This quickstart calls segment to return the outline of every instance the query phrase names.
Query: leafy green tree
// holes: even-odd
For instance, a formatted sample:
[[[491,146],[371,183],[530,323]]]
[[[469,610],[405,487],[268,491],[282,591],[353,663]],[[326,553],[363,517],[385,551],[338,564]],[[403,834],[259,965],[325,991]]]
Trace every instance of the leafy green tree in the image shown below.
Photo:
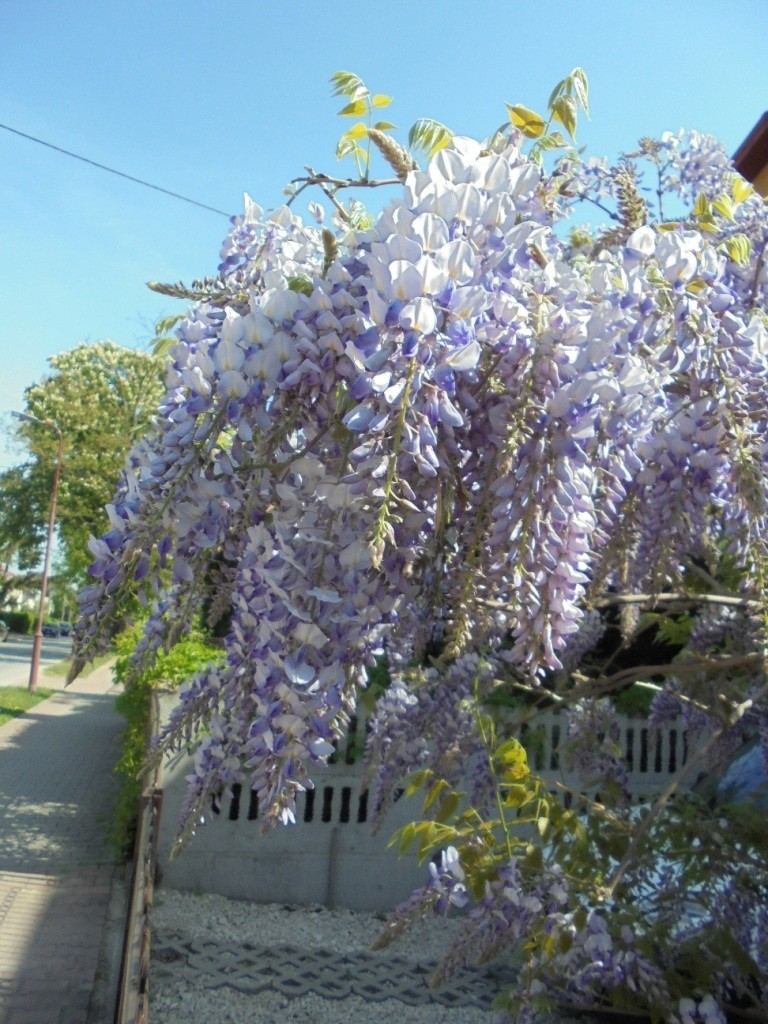
[[[36,566],[45,537],[57,450],[57,433],[43,424],[53,420],[63,433],[64,445],[57,515],[60,575],[73,582],[81,578],[90,560],[87,544],[90,535],[102,533],[106,525],[105,504],[111,499],[123,461],[132,444],[149,429],[155,408],[162,394],[163,358],[106,341],[82,344],[50,358],[51,375],[26,389],[24,413],[44,422],[19,421],[16,435],[27,449],[28,459],[0,474],[0,549],[13,548],[21,571]]]

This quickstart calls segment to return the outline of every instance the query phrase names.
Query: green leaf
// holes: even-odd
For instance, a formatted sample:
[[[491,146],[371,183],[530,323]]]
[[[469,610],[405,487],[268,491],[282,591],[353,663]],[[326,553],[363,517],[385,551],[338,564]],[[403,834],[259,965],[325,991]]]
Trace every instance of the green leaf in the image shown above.
[[[288,279],[288,286],[291,291],[303,294],[308,296],[312,295],[314,288],[313,284],[310,278],[305,275],[299,275]]]
[[[453,817],[458,807],[460,800],[459,794],[455,791],[448,794],[441,802],[435,816],[437,822],[445,824]]]
[[[552,107],[553,118],[557,121],[562,124],[571,137],[575,139],[576,126],[577,120],[577,109],[575,99],[569,95],[562,95],[556,99]]]
[[[526,848],[525,856],[524,860],[527,867],[537,870],[541,868],[543,864],[543,855],[541,847],[535,844],[529,844]]]
[[[348,96],[352,97],[364,92],[368,92],[363,81],[356,74],[344,71],[340,71],[333,74],[330,79],[333,86],[332,95],[339,96]]]
[[[398,844],[398,851],[399,855],[405,854],[415,838],[415,823],[408,823],[394,833],[387,844],[388,848]]]
[[[345,116],[358,117],[364,115],[368,109],[367,105],[364,99],[355,99],[344,107],[337,113],[341,116]]]
[[[378,108],[385,108],[390,105],[392,101],[392,97],[382,94],[375,94],[370,101],[372,106]]]
[[[430,157],[434,156],[438,151],[448,145],[454,134],[451,130],[441,123],[428,118],[420,118],[414,124],[410,130],[408,137],[409,147],[414,148],[420,148],[426,151]]]
[[[432,777],[432,773],[429,769],[425,769],[413,773],[409,776],[404,793],[404,797],[412,796],[422,788],[428,779]]]
[[[511,123],[521,131],[525,135],[530,138],[538,138],[544,133],[545,123],[541,116],[521,105],[514,105],[506,104]]]
[[[683,646],[690,640],[691,632],[696,620],[690,615],[686,613],[679,616],[665,616],[660,619],[658,625],[658,635],[664,643],[677,646]]]
[[[424,813],[439,799],[446,788],[450,788],[445,780],[438,778],[432,783],[425,796],[423,806]]]
[[[383,121],[378,121],[374,124],[374,128],[381,131],[387,131],[396,129],[398,127],[392,123],[385,120],[381,120]]]
[[[414,824],[414,834],[419,837],[419,859],[422,863],[435,848],[441,847],[455,842],[459,834],[455,828],[435,821],[423,821]]]

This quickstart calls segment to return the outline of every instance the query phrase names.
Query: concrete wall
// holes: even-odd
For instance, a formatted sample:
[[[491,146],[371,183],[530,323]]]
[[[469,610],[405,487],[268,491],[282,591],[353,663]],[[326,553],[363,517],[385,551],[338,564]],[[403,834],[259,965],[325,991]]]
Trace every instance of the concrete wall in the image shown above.
[[[359,748],[364,738],[364,723],[353,723],[356,734],[343,743],[333,764],[314,778],[315,791],[298,796],[296,824],[260,834],[258,810],[249,791],[234,790],[233,796],[222,801],[220,814],[206,814],[206,822],[177,858],[169,860],[168,854],[185,789],[184,777],[192,771],[191,759],[185,756],[163,770],[164,795],[160,841],[160,867],[163,885],[189,891],[212,892],[233,898],[264,902],[316,903],[359,910],[390,910],[428,880],[428,866],[419,867],[414,853],[399,859],[395,849],[387,849],[388,840],[397,828],[420,817],[421,796],[397,800],[376,836],[372,837],[360,764],[353,761],[352,742]],[[687,755],[684,730],[678,725],[666,729],[657,745],[642,720],[622,720],[622,748],[628,764],[633,799],[641,803],[672,778]],[[532,766],[545,777],[578,788],[580,781],[567,770],[561,744],[565,735],[564,719],[554,712],[541,716],[537,729],[521,735]]]

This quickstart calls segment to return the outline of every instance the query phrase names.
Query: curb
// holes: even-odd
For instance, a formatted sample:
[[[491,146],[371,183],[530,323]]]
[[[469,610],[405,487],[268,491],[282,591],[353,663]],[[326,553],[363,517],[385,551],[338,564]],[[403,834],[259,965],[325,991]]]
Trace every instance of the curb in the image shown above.
[[[87,1014],[84,1024],[102,1024],[113,1019],[118,997],[124,934],[130,896],[128,866],[124,863],[115,865],[111,880],[109,901],[105,918],[95,977],[88,1005]]]

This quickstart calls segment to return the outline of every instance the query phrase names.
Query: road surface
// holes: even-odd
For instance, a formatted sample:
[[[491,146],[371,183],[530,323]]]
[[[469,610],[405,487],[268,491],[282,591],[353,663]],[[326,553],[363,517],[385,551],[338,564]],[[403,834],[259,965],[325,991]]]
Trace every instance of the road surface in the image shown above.
[[[11,634],[6,642],[0,643],[0,686],[15,685],[25,685],[28,681],[32,650],[33,637]],[[60,686],[61,682],[45,676],[44,669],[46,665],[66,659],[71,651],[71,638],[61,638],[43,637],[41,653],[40,668],[38,675],[38,687]]]

